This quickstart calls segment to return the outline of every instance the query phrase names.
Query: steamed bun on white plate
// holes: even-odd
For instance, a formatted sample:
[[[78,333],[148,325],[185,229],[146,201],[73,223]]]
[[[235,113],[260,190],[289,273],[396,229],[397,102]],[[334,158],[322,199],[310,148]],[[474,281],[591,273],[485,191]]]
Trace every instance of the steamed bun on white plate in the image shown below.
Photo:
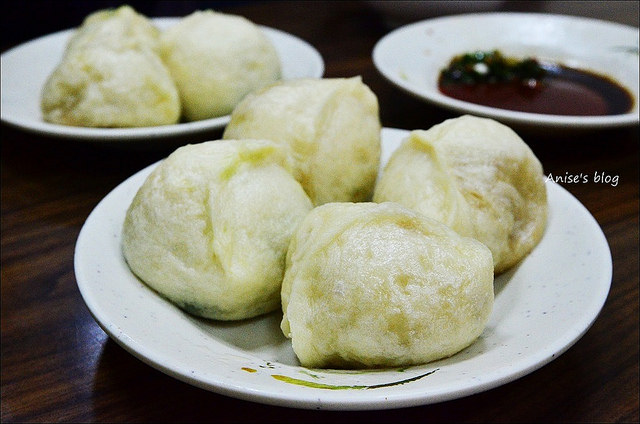
[[[281,76],[280,60],[274,46],[258,26],[243,17],[206,10],[196,12],[182,19],[178,23],[164,31],[161,37],[161,54],[178,88],[182,102],[184,119],[194,121],[228,115],[242,98],[251,91],[278,80]]]
[[[61,61],[46,81],[41,94],[41,108],[44,121],[56,124],[89,127],[139,127],[174,124],[180,119],[181,107],[177,89],[159,55],[159,32],[148,19],[126,5],[114,10],[103,10],[88,16],[80,27],[71,37]]]
[[[362,81],[360,77],[347,78],[319,79],[311,78],[278,82],[248,95],[234,110],[224,133],[224,138],[256,138],[273,140],[287,148],[294,164],[294,174],[316,206],[330,202],[355,202],[371,200],[380,160],[380,123],[377,97]]]
[[[297,181],[290,175],[287,157],[282,148],[270,141],[254,140],[220,140],[181,147],[164,160],[148,177],[135,196],[127,212],[123,228],[122,250],[130,269],[150,287],[188,312],[202,317],[223,320],[245,319],[280,308],[280,291],[287,247],[296,226],[313,206]]]
[[[392,155],[375,188],[374,202],[394,201],[442,222],[461,234],[475,238],[485,244],[492,251],[496,274],[513,266],[529,253],[541,239],[546,225],[547,213],[547,199],[542,167],[535,155],[520,137],[508,127],[491,119],[463,116],[433,126],[430,130],[414,130]]]
[[[282,306],[284,314],[281,327],[285,335],[291,338],[293,349],[304,367],[356,368],[401,366],[424,363],[453,355],[471,344],[484,330],[493,306],[493,266],[491,252],[477,240],[461,236],[443,224],[394,203],[330,203],[314,208],[302,222],[292,239],[287,255],[287,266],[282,288]]]

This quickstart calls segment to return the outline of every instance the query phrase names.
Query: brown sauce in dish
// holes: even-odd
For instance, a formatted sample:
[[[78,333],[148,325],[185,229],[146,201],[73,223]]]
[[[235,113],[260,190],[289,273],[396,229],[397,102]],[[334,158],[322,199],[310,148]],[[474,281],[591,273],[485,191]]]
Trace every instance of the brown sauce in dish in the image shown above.
[[[629,91],[608,77],[560,65],[536,64],[539,73],[534,78],[528,75],[523,78],[516,77],[491,79],[484,75],[476,77],[466,75],[462,78],[456,79],[444,73],[453,69],[443,70],[439,79],[439,90],[449,97],[480,105],[522,112],[571,116],[599,116],[624,114],[632,109],[633,99]],[[498,72],[503,72],[505,64],[501,64]]]

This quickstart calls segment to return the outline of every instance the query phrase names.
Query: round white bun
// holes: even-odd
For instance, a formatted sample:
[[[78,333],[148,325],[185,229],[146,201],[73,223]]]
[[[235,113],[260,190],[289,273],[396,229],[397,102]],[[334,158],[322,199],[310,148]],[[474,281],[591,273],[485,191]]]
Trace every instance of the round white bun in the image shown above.
[[[286,250],[294,229],[311,208],[311,203],[301,187],[289,173],[287,159],[281,148],[270,141],[254,140],[221,140],[181,147],[164,160],[149,176],[138,191],[127,212],[123,228],[123,254],[132,271],[153,289],[188,312],[203,317],[222,320],[234,320],[252,317],[278,309],[280,305],[280,289],[284,271]]]
[[[254,90],[279,79],[281,75],[280,60],[274,46],[258,26],[243,17],[206,10],[196,12],[182,19],[175,25],[163,32],[160,40],[162,57],[168,67],[180,93],[184,118],[189,121],[193,121],[228,115],[243,97]]]
[[[124,6],[114,10],[99,11],[89,16],[71,38],[61,61],[45,83],[41,97],[41,107],[44,121],[63,125],[93,127],[141,127],[174,124],[179,121],[181,110],[180,101],[176,87],[167,69],[158,55],[158,32],[148,19],[138,14],[129,7]]]
[[[329,202],[355,202],[371,200],[379,166],[380,154],[380,124],[377,97],[363,82],[360,77],[347,78],[319,79],[302,79],[279,82],[249,95],[234,110],[224,133],[224,138],[261,138],[270,139],[287,147],[294,164],[294,176],[302,185],[314,204],[319,205]]]
[[[485,327],[493,305],[493,265],[490,251],[477,240],[463,237],[441,223],[393,203],[330,203],[313,209],[300,225],[291,242],[287,256],[287,267],[282,287],[282,305],[284,314],[281,326],[285,335],[291,338],[294,351],[303,366],[314,368],[350,368],[402,366],[425,363],[455,354],[475,341]]]
[[[508,127],[493,120],[466,115],[445,121],[426,131],[414,130],[392,155],[377,184],[374,196],[376,202],[394,201],[444,223],[463,235],[473,237],[485,244],[492,251],[496,273],[502,272],[516,264],[532,250],[544,234],[547,216],[547,199],[542,166],[532,151],[518,135]]]

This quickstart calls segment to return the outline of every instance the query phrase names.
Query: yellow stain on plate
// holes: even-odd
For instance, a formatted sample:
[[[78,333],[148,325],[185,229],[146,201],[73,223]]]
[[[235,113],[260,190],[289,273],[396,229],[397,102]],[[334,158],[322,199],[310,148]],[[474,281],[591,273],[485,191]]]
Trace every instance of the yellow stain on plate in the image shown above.
[[[321,389],[338,390],[362,390],[379,388],[405,384],[423,378],[436,372],[439,369],[435,369],[431,371],[411,378],[391,382],[373,385],[333,385],[309,381],[277,374],[271,375],[274,379],[288,383],[306,387]]]

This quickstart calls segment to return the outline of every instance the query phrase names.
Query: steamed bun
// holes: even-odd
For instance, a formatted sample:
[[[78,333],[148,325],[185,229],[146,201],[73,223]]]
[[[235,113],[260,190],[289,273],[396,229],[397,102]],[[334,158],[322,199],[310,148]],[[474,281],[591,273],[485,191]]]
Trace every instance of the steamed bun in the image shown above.
[[[185,146],[176,150],[151,173],[135,196],[127,212],[123,228],[122,252],[131,270],[148,285],[186,311],[202,317],[223,320],[248,318],[278,309],[280,305],[280,289],[284,271],[286,250],[295,227],[311,208],[311,203],[301,187],[290,174],[287,158],[280,147],[270,141],[254,140],[223,140]]]
[[[541,238],[546,225],[547,201],[542,166],[532,151],[516,133],[506,126],[490,119],[464,116],[440,123],[426,131],[421,130],[413,131],[391,157],[382,174],[375,190],[374,202],[394,201],[442,222],[463,235],[473,237],[485,244],[492,252],[496,273],[501,272],[513,266],[531,251]]]
[[[403,366],[424,363],[452,355],[471,344],[481,333],[485,327],[493,305],[493,265],[490,251],[477,240],[460,236],[443,224],[394,203],[329,203],[312,210],[302,222],[292,239],[287,255],[287,266],[282,288],[282,306],[284,314],[281,327],[285,335],[291,338],[294,351],[303,366],[347,368]]]
[[[355,202],[371,200],[380,160],[380,133],[381,127],[376,96],[362,81],[360,77],[326,79],[302,79],[279,82],[249,95],[236,107],[224,132],[224,138],[267,138],[287,147],[294,164],[294,176],[302,185],[314,204],[319,205],[329,202]]]
[[[144,17],[129,7],[124,6],[115,10],[99,11],[87,17],[82,25],[71,38],[60,63],[46,81],[41,94],[41,109],[45,121],[64,125],[94,127],[139,127],[172,124],[177,123],[180,117],[180,100],[174,82],[159,56],[158,30]]]
[[[196,12],[182,19],[175,25],[164,32],[160,38],[162,57],[170,71],[180,94],[185,120],[192,121],[206,119],[229,114],[241,99],[249,92],[279,79],[281,74],[280,61],[274,46],[256,25],[243,17],[206,10]]]

